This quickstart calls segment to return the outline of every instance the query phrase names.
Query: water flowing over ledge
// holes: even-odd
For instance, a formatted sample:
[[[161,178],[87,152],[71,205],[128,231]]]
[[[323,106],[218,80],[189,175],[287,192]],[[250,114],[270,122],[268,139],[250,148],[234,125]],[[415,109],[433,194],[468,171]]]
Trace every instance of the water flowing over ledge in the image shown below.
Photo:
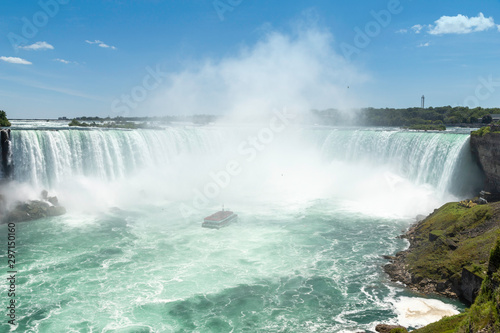
[[[62,181],[80,176],[91,177],[105,181],[112,181],[125,178],[146,168],[169,168],[181,157],[190,156],[196,158],[198,163],[204,163],[203,159],[230,159],[238,153],[237,145],[245,139],[233,128],[173,127],[162,131],[154,130],[136,130],[132,131],[114,130],[13,130],[12,144],[15,180],[39,186],[55,186]],[[417,185],[428,184],[442,191],[463,196],[481,184],[481,174],[470,155],[468,135],[448,133],[429,133],[388,130],[300,129],[284,135],[285,141],[271,143],[268,150],[272,150],[276,160],[289,157],[289,148],[295,144],[298,136],[304,149],[321,157],[322,163],[345,163],[373,168],[386,168]],[[305,155],[303,151],[298,151],[297,156]]]

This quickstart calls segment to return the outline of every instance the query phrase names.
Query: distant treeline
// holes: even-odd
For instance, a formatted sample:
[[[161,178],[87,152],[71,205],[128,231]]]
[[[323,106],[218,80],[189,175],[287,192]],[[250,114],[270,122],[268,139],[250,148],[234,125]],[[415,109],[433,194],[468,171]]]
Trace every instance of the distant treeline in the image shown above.
[[[313,113],[323,125],[351,125],[374,126],[399,126],[408,127],[416,125],[442,125],[465,124],[471,124],[482,123],[487,124],[492,122],[491,114],[500,114],[500,108],[483,108],[479,107],[471,109],[467,107],[459,107],[443,106],[445,107],[413,108],[403,108],[399,109],[391,108],[367,108],[349,113],[340,111],[335,109],[320,110],[313,110]]]
[[[182,122],[191,122],[195,124],[207,124],[216,121],[219,117],[212,115],[194,115],[192,116],[173,116],[151,117],[122,117],[120,116],[112,118],[108,116],[109,117],[104,118],[98,117],[89,117],[83,116],[72,119],[73,126],[81,126],[75,124],[80,124],[84,123],[88,126],[95,126],[100,124],[98,123],[107,123],[111,122],[124,124],[131,122],[154,122],[161,123]],[[67,117],[60,117],[59,120],[67,120]]]
[[[110,119],[109,121],[97,121],[99,122],[93,121],[88,123],[83,121],[79,121],[74,119],[67,125],[71,126],[86,127],[113,128],[128,129],[150,128],[146,123],[138,123],[127,121],[114,121]]]

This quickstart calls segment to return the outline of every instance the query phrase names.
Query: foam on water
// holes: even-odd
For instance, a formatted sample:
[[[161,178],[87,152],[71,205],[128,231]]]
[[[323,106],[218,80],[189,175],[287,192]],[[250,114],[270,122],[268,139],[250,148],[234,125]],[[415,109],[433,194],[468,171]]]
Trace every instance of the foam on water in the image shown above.
[[[398,316],[398,323],[406,327],[420,327],[436,321],[445,316],[452,316],[459,313],[458,309],[453,305],[444,303],[441,300],[413,297],[400,297],[393,302]]]

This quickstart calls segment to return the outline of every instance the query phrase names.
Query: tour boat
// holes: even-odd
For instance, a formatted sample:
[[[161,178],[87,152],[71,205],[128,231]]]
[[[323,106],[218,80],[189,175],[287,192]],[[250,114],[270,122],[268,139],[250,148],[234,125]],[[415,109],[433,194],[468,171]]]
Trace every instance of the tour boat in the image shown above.
[[[225,211],[223,208],[222,210],[215,213],[209,216],[204,218],[204,223],[203,221],[202,227],[206,228],[219,229],[223,227],[225,227],[232,223],[237,221],[237,214],[235,214],[231,211]]]

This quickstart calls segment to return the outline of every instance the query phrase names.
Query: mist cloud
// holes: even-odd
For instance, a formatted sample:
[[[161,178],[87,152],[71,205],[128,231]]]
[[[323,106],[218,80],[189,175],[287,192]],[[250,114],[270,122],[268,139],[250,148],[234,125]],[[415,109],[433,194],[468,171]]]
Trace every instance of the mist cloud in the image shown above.
[[[254,45],[242,47],[235,56],[227,57],[221,60],[207,59],[186,67],[181,71],[169,74],[163,88],[156,90],[149,100],[151,111],[161,114],[229,114],[244,115],[267,114],[273,110],[286,108],[296,112],[308,111],[313,108],[348,108],[353,106],[355,98],[350,96],[348,87],[366,80],[366,76],[362,74],[334,50],[333,36],[327,31],[314,27],[298,28],[292,33],[286,33],[271,31],[267,33]]]

